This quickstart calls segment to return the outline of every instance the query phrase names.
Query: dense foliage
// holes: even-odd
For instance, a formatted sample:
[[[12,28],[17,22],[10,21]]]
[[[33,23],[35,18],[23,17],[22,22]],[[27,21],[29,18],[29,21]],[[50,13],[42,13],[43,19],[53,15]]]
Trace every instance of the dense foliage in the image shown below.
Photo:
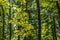
[[[39,26],[38,21],[39,23],[38,17],[39,17],[38,13],[39,13],[38,9],[37,5],[38,6],[36,1],[38,0],[0,0],[0,40],[38,40],[38,36],[39,30],[38,32],[39,27],[37,26]],[[60,15],[60,11],[59,13],[60,9],[60,1],[58,0],[57,1],[53,0],[49,1],[50,0],[46,0],[42,1],[44,0],[39,0],[40,5],[39,3],[40,9],[40,15],[41,19],[40,17],[41,21],[40,19],[41,23],[40,26],[41,24],[41,31],[40,29],[41,34],[40,37],[41,35],[41,40],[56,40],[56,36],[57,38],[57,40],[60,40],[60,17],[59,19]]]

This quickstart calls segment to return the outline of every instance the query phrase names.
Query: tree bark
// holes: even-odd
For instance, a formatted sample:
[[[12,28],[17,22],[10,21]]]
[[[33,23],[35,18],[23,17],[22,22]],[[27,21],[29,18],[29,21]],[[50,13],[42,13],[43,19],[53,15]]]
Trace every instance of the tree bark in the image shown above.
[[[53,35],[53,40],[57,40],[56,31],[56,26],[55,21],[55,17],[53,17],[53,25],[52,29]]]
[[[40,9],[40,5],[39,7],[40,3],[39,5],[39,0],[36,0],[37,7],[38,15],[38,40],[41,40],[41,20]]]
[[[3,26],[2,33],[3,31],[2,36],[2,40],[4,40],[4,29],[5,21],[4,17],[5,17],[4,13],[4,9],[2,5],[2,12],[3,18],[2,16],[3,20]]]

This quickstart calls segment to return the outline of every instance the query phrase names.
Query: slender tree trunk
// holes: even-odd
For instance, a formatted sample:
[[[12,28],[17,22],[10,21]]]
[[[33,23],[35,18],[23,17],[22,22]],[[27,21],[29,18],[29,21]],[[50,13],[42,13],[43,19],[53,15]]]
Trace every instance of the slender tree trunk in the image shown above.
[[[58,10],[58,17],[60,17],[60,7],[58,1],[56,1],[56,5]],[[60,19],[58,20],[59,24],[59,28],[60,26]]]
[[[11,23],[9,23],[10,35],[10,39],[8,40],[11,40],[11,35],[12,37],[11,30],[12,30],[11,27]],[[11,19],[11,6],[9,9],[9,22]],[[10,2],[10,0],[9,0],[9,4]]]
[[[58,1],[56,1],[56,5],[58,10],[58,14],[60,17],[60,7]]]
[[[37,5],[38,15],[38,40],[41,40],[41,20],[40,9],[40,5],[39,7],[40,3],[39,5],[39,0],[36,0]]]
[[[53,17],[53,25],[52,29],[53,35],[53,40],[57,40],[56,31],[56,26],[55,21],[55,17]]]
[[[26,12],[27,12],[29,16],[29,21],[31,17],[30,10],[28,10],[28,0],[26,0]]]
[[[2,9],[3,21],[3,26],[2,33],[3,31],[2,36],[2,40],[4,40],[4,29],[5,21],[4,17],[5,17],[4,13],[4,9],[2,5]]]
[[[11,35],[12,37],[11,30],[12,30],[11,27],[11,23],[9,23],[10,35],[10,40],[11,40]],[[9,22],[11,19],[11,7],[9,10]]]

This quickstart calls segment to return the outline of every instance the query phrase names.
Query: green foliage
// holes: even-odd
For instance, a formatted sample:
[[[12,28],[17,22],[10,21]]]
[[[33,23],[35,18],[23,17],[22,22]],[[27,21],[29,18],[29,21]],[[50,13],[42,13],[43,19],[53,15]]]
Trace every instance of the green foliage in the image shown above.
[[[25,1],[27,0],[14,0],[14,3],[13,1],[9,2],[7,1],[9,0],[0,0],[0,40],[2,39],[2,35],[3,31],[2,32],[3,26],[4,24],[4,40],[9,40],[10,32],[9,24],[11,24],[12,29],[11,27],[12,36],[11,34],[11,40],[17,40],[18,39],[18,35],[19,35],[22,37],[19,39],[24,40],[25,36],[27,39],[28,40],[32,39],[30,40],[37,40],[37,36],[38,24],[38,17],[37,19],[38,16],[36,2],[36,0],[28,0],[28,3]],[[60,40],[60,34],[59,29],[60,31],[59,23],[60,19],[58,15],[58,10],[56,6],[56,2],[55,1],[51,2],[53,1],[44,1],[40,0],[40,4],[41,12],[40,10],[41,14],[40,12],[41,16],[41,22],[42,24],[41,23],[42,27],[41,31],[42,29],[41,34],[42,40],[52,40],[53,38],[52,33],[52,29],[54,25],[53,20],[53,16],[57,15],[56,16],[55,18],[56,22],[55,20],[56,24],[56,28],[57,32],[56,35],[57,33],[57,40]],[[4,22],[5,21],[3,25],[3,11],[4,10],[4,16],[5,14],[4,18]],[[27,7],[26,9],[26,3],[28,4]],[[3,9],[2,11],[2,6],[3,8]],[[28,12],[25,11],[28,10]],[[60,1],[59,0],[59,2],[60,2]],[[59,4],[60,6],[60,3]],[[18,29],[18,27],[19,27],[19,28]],[[29,39],[29,38],[30,38],[30,39]]]

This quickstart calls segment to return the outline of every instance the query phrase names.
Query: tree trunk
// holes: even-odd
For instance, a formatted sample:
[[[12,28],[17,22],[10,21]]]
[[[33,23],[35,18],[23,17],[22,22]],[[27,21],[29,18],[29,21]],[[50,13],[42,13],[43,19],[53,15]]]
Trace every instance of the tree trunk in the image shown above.
[[[41,40],[41,20],[40,9],[40,5],[39,7],[40,3],[39,5],[39,0],[36,0],[37,5],[38,15],[38,40]]]
[[[56,31],[56,26],[55,21],[55,17],[53,17],[53,25],[52,29],[53,35],[52,33],[53,37],[53,40],[57,40]]]

